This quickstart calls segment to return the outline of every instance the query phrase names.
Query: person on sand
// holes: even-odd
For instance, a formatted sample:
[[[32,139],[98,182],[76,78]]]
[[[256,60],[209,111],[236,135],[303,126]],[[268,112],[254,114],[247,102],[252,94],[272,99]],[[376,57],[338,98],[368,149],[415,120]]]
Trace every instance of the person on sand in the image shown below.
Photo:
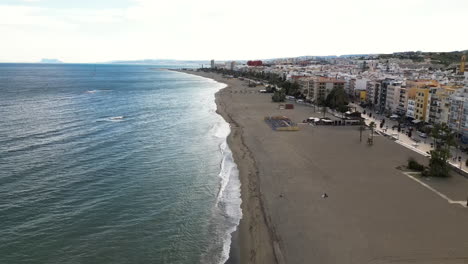
[[[327,193],[323,193],[322,196],[322,198],[327,198],[328,197]]]

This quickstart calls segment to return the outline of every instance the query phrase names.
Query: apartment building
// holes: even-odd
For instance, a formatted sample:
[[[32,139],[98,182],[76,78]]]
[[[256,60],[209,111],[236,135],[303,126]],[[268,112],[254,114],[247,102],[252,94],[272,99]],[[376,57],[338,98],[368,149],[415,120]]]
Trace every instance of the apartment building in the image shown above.
[[[367,83],[366,94],[366,100],[369,105],[374,106],[378,106],[380,101],[379,99],[380,97],[380,89],[381,83],[377,81],[370,81]]]
[[[395,113],[399,112],[404,113],[406,108],[405,107],[406,102],[405,95],[405,89],[406,88],[402,87],[402,82],[395,81],[390,83],[387,87],[387,93],[385,106],[385,110],[389,113]]]
[[[450,97],[450,109],[448,121],[448,126],[461,137],[461,139],[464,143],[468,143],[468,88],[463,88],[455,91]]]
[[[415,112],[415,119],[425,122],[427,122],[429,114],[429,110],[428,112],[429,107],[430,93],[430,89],[428,88],[416,88],[416,94],[415,101],[416,105]]]
[[[416,104],[416,102],[415,97],[411,97],[413,98],[408,98],[407,103],[406,116],[410,118],[415,118]]]
[[[430,100],[429,117],[428,122],[434,124],[440,124],[444,123],[447,124],[449,120],[450,106],[450,97],[458,89],[454,87],[435,87],[430,89]]]
[[[309,77],[307,78],[301,78],[298,82],[301,87],[302,92],[306,97],[308,99],[314,102],[319,102],[326,99],[326,98],[332,89],[337,88],[344,89],[345,81],[332,78],[322,77]]]
[[[386,107],[387,90],[388,86],[392,84],[392,83],[396,80],[388,78],[382,81],[381,82],[381,89],[379,95],[379,103],[377,109],[381,112],[385,112],[387,108]]]
[[[398,105],[396,108],[396,113],[401,116],[405,116],[407,111],[408,97],[407,91],[406,87],[400,87],[399,92]]]

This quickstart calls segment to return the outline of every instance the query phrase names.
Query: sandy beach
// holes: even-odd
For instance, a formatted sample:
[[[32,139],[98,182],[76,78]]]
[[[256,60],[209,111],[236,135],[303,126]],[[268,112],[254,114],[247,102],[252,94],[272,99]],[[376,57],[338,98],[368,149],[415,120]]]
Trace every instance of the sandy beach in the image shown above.
[[[188,73],[214,79],[229,86],[216,94],[218,111],[231,125],[232,132],[228,141],[240,170],[243,218],[238,230],[240,263],[318,263],[322,264],[351,263],[468,263],[468,209],[460,204],[452,204],[446,201],[466,201],[468,193],[467,179],[458,177],[442,182],[428,180],[427,184],[441,190],[448,200],[435,193],[404,174],[397,167],[405,165],[409,156],[427,164],[427,158],[381,136],[375,136],[373,147],[364,142],[370,132],[364,132],[363,141],[359,140],[358,127],[336,127],[300,125],[300,132],[275,132],[263,120],[264,116],[285,115],[297,123],[311,116],[322,116],[311,107],[296,105],[295,110],[280,110],[277,103],[271,103],[271,95],[258,93],[259,88],[249,88],[245,82],[237,79],[226,79],[217,74],[188,71]],[[322,193],[328,193],[328,198],[322,198]]]

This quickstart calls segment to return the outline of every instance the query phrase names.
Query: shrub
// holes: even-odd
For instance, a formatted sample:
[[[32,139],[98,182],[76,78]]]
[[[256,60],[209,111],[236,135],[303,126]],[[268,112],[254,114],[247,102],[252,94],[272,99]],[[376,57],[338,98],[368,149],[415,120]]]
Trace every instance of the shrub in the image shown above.
[[[428,168],[423,168],[425,169],[421,172],[421,176],[425,177],[429,177],[430,176],[430,172]]]
[[[275,91],[272,97],[272,101],[275,102],[283,102],[285,101],[285,97],[286,97],[285,93],[281,90],[282,91]]]
[[[412,170],[421,172],[424,171],[425,168],[424,165],[421,164],[417,162],[414,158],[410,158],[409,160],[408,158],[408,167],[411,171]]]

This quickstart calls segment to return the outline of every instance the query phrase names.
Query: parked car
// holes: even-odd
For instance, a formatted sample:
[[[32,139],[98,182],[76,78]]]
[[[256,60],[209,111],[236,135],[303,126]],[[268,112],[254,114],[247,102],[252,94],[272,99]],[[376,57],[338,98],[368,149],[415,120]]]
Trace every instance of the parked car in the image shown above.
[[[427,138],[427,134],[423,132],[418,131],[418,135],[422,138]]]

